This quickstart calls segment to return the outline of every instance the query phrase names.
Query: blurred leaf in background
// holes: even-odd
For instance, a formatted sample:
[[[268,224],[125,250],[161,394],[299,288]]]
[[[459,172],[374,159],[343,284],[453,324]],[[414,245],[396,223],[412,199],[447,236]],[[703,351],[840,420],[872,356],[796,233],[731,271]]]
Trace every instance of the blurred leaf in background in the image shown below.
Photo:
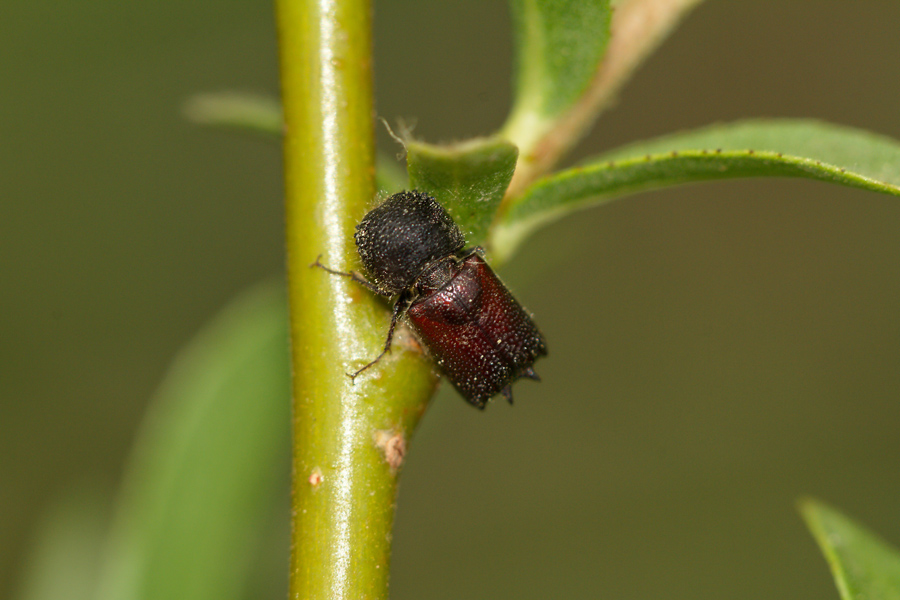
[[[821,502],[809,499],[800,503],[800,510],[831,568],[835,582],[843,600],[859,600],[875,598],[887,600],[900,598],[900,552],[857,523]]]
[[[523,389],[515,406],[477,414],[447,388],[433,404],[404,470],[395,541],[392,593],[395,598],[598,596],[722,598],[809,597],[835,593],[791,506],[798,494],[813,493],[847,509],[888,539],[900,539],[896,521],[900,346],[900,209],[895,198],[801,180],[713,183],[650,194],[564,219],[531,237],[500,275],[539,320],[555,351],[539,386]],[[39,510],[84,476],[118,478],[145,406],[171,359],[209,317],[247,286],[282,271],[282,209],[277,145],[192,127],[179,115],[182,101],[200,91],[232,88],[273,95],[277,88],[271,5],[164,1],[151,4],[9,4],[0,23],[0,65],[6,92],[0,106],[0,269],[0,515],[0,596],[8,596]],[[640,139],[747,117],[813,117],[900,138],[896,82],[900,6],[892,3],[765,2],[703,4],[643,68],[572,157],[573,163]],[[388,120],[415,117],[417,139],[449,141],[490,133],[503,123],[511,94],[509,20],[502,3],[403,1],[376,5],[377,112]],[[381,147],[391,156],[398,147],[379,129]]]

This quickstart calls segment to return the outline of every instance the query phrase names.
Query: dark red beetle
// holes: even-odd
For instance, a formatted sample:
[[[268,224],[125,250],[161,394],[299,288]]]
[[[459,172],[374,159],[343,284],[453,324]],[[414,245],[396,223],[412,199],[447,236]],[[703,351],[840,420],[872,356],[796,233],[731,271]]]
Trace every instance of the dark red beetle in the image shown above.
[[[405,191],[394,195],[368,213],[356,228],[355,239],[360,256],[372,282],[356,274],[331,270],[316,261],[316,265],[332,273],[350,277],[376,293],[388,297],[397,296],[384,350],[377,358],[352,375],[354,377],[380,360],[389,351],[396,323],[403,315],[459,392],[474,406],[483,409],[490,398],[500,392],[512,403],[511,383],[522,377],[540,380],[531,367],[537,358],[547,354],[545,341],[529,315],[519,304],[483,259],[479,248],[463,250],[465,239],[447,212],[432,197],[417,191]]]

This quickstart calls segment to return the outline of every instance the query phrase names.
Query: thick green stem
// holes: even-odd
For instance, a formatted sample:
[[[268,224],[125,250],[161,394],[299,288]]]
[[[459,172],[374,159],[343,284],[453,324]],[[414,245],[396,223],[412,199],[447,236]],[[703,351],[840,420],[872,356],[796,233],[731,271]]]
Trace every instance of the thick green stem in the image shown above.
[[[372,203],[374,189],[371,52],[371,7],[368,0],[276,0],[285,127],[286,222],[293,375],[293,517],[290,598],[386,598],[391,538],[398,471],[412,430],[425,408],[437,379],[415,344],[401,330],[391,355],[352,381],[347,375],[375,357],[383,343],[389,318],[385,304],[351,281],[310,267],[319,254],[323,263],[344,271],[358,268],[352,234],[354,226]]]

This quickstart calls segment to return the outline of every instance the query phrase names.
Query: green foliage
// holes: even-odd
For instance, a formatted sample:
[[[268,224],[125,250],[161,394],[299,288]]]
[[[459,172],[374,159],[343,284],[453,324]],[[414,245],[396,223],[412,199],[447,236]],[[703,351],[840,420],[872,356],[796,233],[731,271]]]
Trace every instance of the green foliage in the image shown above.
[[[900,552],[860,525],[823,503],[809,499],[800,504],[801,513],[825,556],[843,600],[900,600]]]
[[[682,184],[718,179],[756,177],[803,177],[900,196],[900,142],[865,131],[809,120],[753,120],[732,124],[718,125],[632,144],[587,161],[580,166],[557,173],[538,182],[514,199],[498,225],[493,248],[501,256],[508,256],[527,235],[536,228],[575,210],[639,192]]]
[[[111,600],[189,598],[193,600],[241,598],[252,557],[259,551],[262,526],[278,495],[285,493],[290,417],[287,327],[284,294],[280,286],[266,285],[239,297],[194,339],[175,361],[152,404],[125,476],[97,597]]]
[[[407,186],[431,193],[447,208],[473,245],[488,245],[500,261],[509,257],[530,232],[573,211],[638,192],[713,179],[768,176],[803,177],[900,196],[900,143],[867,132],[806,120],[748,121],[671,135],[617,149],[582,164],[507,191],[511,181],[539,138],[550,133],[564,114],[598,92],[596,77],[609,45],[613,13],[607,0],[511,0],[517,64],[514,105],[500,135],[442,147],[407,140],[408,178],[380,165],[377,187],[390,193]],[[150,412],[126,477],[101,578],[101,599],[238,598],[243,593],[250,557],[258,549],[260,520],[279,491],[290,420],[285,304],[281,291],[268,286],[240,299],[199,336],[176,361]],[[303,517],[320,536],[318,547],[298,559],[317,584],[329,581],[329,532],[337,530],[329,516],[367,501],[379,506],[369,511],[390,527],[397,464],[385,463],[385,448],[377,450],[367,427],[373,423],[405,444],[427,402],[421,400],[433,387],[434,375],[413,344],[399,345],[392,358],[366,373],[355,388],[345,377],[346,363],[326,355],[308,335],[297,346],[320,356],[306,365],[309,393],[294,395],[309,404],[332,393],[351,403],[345,412],[320,413],[353,421],[357,437],[339,439],[344,424],[318,416],[296,424],[298,446],[315,437],[323,443],[296,464],[309,483],[293,496],[321,518]],[[893,549],[833,510],[809,500],[801,509],[828,559],[844,599],[900,598],[900,559]],[[238,128],[278,140],[284,131],[282,113],[276,102],[253,96],[228,94],[197,97],[185,109],[197,123]],[[290,288],[303,297],[307,330],[339,346],[339,331],[313,313],[331,311],[333,288],[324,278],[309,286],[297,283],[308,274],[295,264]],[[375,529],[352,550],[352,559],[377,553],[381,578],[386,580],[388,536]],[[366,331],[363,346],[376,337],[373,324],[386,314],[374,300],[365,316],[341,314],[343,331]],[[289,238],[295,262],[328,246],[328,240],[311,239],[315,224]],[[344,234],[353,227],[346,206],[336,204],[333,230],[318,229],[322,236]],[[317,485],[337,479],[345,476],[344,509]],[[288,68],[294,79],[295,99],[303,95],[306,72]],[[560,130],[558,146],[567,147],[584,131]],[[313,211],[306,206],[288,219],[306,226]],[[637,44],[635,57],[622,59],[629,74],[646,49]],[[351,261],[352,245],[343,241],[334,257]],[[617,11],[648,4],[645,0],[617,1]],[[367,134],[366,123],[357,123],[359,140]],[[380,579],[372,584],[376,597],[385,587]],[[665,35],[672,22],[667,20],[654,35]],[[393,414],[384,408],[389,398],[398,407]],[[421,398],[399,398],[413,389]],[[284,1],[287,16],[295,5]],[[334,455],[353,462],[337,464]],[[375,346],[361,356],[375,356]],[[307,160],[299,150],[294,161]]]
[[[510,0],[515,35],[516,65],[515,98],[507,129],[520,132],[512,134],[512,139],[530,138],[543,132],[552,121],[578,101],[596,73],[609,39],[610,15],[610,2],[603,0]]]
[[[499,207],[514,172],[518,153],[515,146],[502,138],[473,139],[453,146],[436,146],[414,141],[406,141],[408,168],[411,188],[429,193],[445,207],[463,231],[469,246],[485,244],[490,225]]]
[[[234,92],[196,94],[183,105],[183,112],[186,118],[195,123],[202,125],[240,130],[277,139],[283,134],[283,118],[280,104],[275,98],[254,94]]]
[[[38,526],[32,547],[27,559],[24,577],[15,598],[19,600],[46,600],[60,598],[71,600],[92,600],[96,598],[97,577],[106,531],[109,525],[107,515],[107,498],[95,486],[83,485],[68,492],[45,511]]]

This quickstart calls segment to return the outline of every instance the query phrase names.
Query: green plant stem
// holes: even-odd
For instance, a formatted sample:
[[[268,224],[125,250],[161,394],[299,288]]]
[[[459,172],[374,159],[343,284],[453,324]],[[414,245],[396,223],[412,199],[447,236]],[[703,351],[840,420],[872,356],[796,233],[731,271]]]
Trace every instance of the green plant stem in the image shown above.
[[[398,474],[407,442],[434,389],[436,377],[421,352],[402,329],[395,338],[394,350],[387,358],[352,381],[347,375],[375,357],[383,344],[389,318],[385,304],[354,282],[310,267],[319,254],[323,263],[344,271],[358,268],[352,234],[354,226],[372,203],[374,191],[371,52],[371,6],[367,0],[276,0],[285,127],[284,152],[285,164],[287,252],[293,375],[293,458],[291,598],[387,598],[391,535]]]

